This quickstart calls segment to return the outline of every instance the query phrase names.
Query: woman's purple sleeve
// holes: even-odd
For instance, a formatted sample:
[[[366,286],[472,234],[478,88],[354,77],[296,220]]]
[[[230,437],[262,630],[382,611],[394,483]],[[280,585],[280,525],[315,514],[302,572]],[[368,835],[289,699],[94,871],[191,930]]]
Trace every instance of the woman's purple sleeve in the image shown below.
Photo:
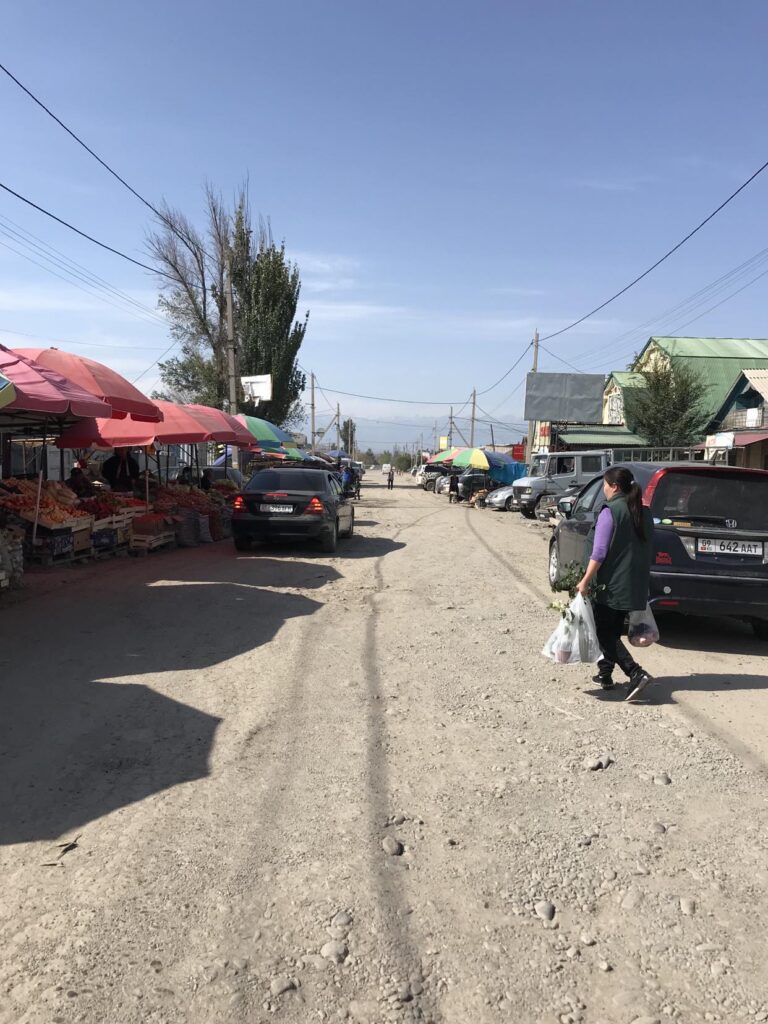
[[[605,506],[598,516],[595,531],[594,542],[591,557],[594,560],[602,563],[606,558],[609,550],[613,535],[614,528],[613,517],[609,508]]]

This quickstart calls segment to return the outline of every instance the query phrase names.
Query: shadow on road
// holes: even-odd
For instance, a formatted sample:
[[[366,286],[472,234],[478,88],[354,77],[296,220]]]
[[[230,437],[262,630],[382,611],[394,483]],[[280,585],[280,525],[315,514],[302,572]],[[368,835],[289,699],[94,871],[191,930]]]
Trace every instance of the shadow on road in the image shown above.
[[[217,693],[205,685],[206,670],[269,642],[288,619],[313,614],[322,604],[301,595],[262,590],[258,582],[275,584],[278,570],[282,586],[319,586],[339,574],[329,567],[320,575],[315,565],[230,559],[178,552],[175,557],[129,564],[123,570],[69,585],[72,600],[65,589],[3,612],[5,643],[0,652],[0,844],[56,838],[112,811],[170,787],[207,776],[208,760],[220,718],[208,712],[217,706]],[[208,711],[169,698],[143,682],[132,682],[129,678],[167,672],[188,673],[189,700],[208,705]]]
[[[239,559],[246,561],[250,564],[258,564],[267,554],[291,556],[297,555],[321,562],[330,558],[346,559],[378,558],[405,547],[404,543],[394,541],[385,537],[365,537],[356,535],[349,539],[340,538],[336,552],[332,555],[322,552],[309,541],[279,540],[255,544],[252,551],[239,555]],[[291,563],[276,560],[274,564],[281,566]],[[277,584],[287,586],[291,584]]]
[[[659,617],[659,629],[661,636],[660,647],[697,652],[712,652],[745,655],[768,655],[768,643],[757,638],[750,625],[739,620],[724,617],[710,618],[667,614]]]
[[[646,703],[661,704],[675,703],[674,694],[678,692],[718,692],[748,690],[768,690],[768,676],[734,673],[699,673],[689,676],[658,677],[647,691]]]

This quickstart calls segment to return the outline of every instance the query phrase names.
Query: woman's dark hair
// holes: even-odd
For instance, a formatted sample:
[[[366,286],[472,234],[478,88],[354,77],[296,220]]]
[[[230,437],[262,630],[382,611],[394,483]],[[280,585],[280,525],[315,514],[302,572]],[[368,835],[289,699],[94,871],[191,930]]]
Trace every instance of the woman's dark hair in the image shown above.
[[[636,482],[628,469],[621,467],[610,467],[604,475],[604,479],[609,485],[618,487],[620,492],[627,498],[627,504],[636,534],[643,541],[647,540],[643,515],[642,490]]]

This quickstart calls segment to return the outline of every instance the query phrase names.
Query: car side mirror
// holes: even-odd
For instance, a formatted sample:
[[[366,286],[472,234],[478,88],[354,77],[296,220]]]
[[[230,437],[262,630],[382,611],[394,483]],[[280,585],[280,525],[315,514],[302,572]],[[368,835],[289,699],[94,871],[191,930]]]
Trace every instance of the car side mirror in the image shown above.
[[[563,498],[558,501],[558,509],[563,516],[563,517],[567,519],[571,517],[573,510],[573,501],[569,498]]]

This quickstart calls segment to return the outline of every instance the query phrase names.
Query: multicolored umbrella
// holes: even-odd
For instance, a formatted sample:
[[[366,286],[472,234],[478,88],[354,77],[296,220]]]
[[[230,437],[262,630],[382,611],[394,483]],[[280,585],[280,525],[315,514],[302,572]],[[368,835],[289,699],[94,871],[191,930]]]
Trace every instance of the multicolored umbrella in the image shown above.
[[[468,449],[453,447],[440,452],[432,456],[427,460],[428,464],[442,463],[446,462],[450,463],[458,456],[456,455]]]
[[[13,384],[8,378],[1,374],[0,375],[0,408],[12,402],[16,399],[16,392]]]
[[[469,467],[487,471],[493,468],[514,464],[514,460],[508,454],[479,448],[466,448],[459,451],[453,460],[453,466],[458,467]]]
[[[256,417],[243,414],[239,414],[237,417],[255,439],[259,442],[260,446],[265,448],[288,447],[295,447],[296,443],[289,433],[268,421]]]

